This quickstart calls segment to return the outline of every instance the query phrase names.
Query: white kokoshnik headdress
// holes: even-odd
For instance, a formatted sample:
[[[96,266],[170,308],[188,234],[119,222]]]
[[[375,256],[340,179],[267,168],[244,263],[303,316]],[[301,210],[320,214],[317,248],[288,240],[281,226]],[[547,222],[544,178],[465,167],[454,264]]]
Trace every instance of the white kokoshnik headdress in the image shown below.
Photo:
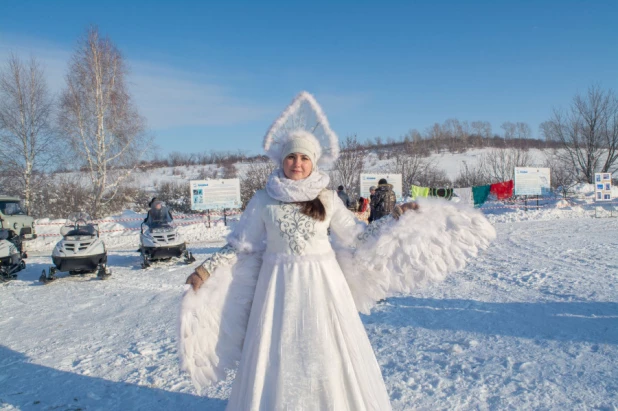
[[[331,129],[327,118],[323,112],[321,107],[310,93],[303,91],[297,95],[291,103],[273,123],[264,138],[264,148],[267,156],[279,166],[281,166],[284,156],[289,154],[290,145],[307,147],[309,142],[315,148],[315,156],[312,160],[315,168],[330,165],[335,162],[339,155],[339,144],[337,135]]]
[[[271,126],[264,138],[264,148],[267,155],[278,167],[271,174],[266,185],[266,190],[271,197],[284,202],[298,202],[314,200],[328,185],[331,180],[327,174],[318,169],[322,166],[328,166],[335,162],[339,155],[339,148],[338,137],[331,129],[327,119],[318,103],[312,95],[304,91],[298,95]],[[313,166],[310,176],[302,180],[291,180],[286,178],[281,167],[285,156],[296,152],[306,154],[311,158]]]

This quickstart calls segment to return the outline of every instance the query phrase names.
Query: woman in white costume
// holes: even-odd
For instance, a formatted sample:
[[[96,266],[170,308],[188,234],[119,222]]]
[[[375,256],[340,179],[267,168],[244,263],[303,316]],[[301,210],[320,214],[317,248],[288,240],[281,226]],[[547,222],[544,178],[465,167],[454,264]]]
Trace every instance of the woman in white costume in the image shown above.
[[[264,145],[268,156],[280,166],[269,177],[265,190],[258,191],[251,200],[234,230],[227,238],[228,244],[199,266],[186,282],[192,285],[183,296],[180,323],[180,354],[182,368],[189,372],[198,391],[210,384],[225,379],[229,370],[237,369],[227,410],[389,410],[390,401],[380,370],[358,312],[369,313],[375,302],[389,295],[407,292],[427,282],[441,280],[449,272],[460,269],[495,237],[495,231],[480,212],[441,201],[424,205],[415,212],[416,204],[407,204],[369,226],[355,219],[334,191],[327,189],[330,177],[319,169],[337,159],[338,141],[320,107],[310,94],[302,92],[267,132]]]

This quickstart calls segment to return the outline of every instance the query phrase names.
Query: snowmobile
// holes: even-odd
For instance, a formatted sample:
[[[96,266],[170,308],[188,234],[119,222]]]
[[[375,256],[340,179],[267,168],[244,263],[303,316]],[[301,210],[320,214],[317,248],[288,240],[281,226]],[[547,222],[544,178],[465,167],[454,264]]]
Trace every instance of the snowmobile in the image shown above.
[[[14,243],[9,240],[11,234],[9,230],[5,229],[0,229],[0,282],[6,282],[11,280],[17,278],[17,272],[25,269],[26,265],[22,258],[22,255]]]
[[[141,267],[144,269],[150,266],[152,262],[162,261],[166,261],[183,257],[185,263],[189,264],[195,261],[192,253],[187,250],[186,245],[176,227],[171,226],[173,219],[169,210],[162,201],[151,201],[151,208],[148,212],[147,217],[141,225],[140,244],[139,253],[140,251]]]
[[[64,226],[60,230],[63,239],[57,243],[52,253],[52,259],[54,266],[50,266],[48,274],[43,270],[39,280],[45,284],[57,279],[56,272],[67,272],[71,275],[80,275],[96,272],[98,279],[108,279],[112,272],[107,267],[107,253],[104,242],[99,238],[98,226],[94,224],[88,214],[80,212],[69,215]]]

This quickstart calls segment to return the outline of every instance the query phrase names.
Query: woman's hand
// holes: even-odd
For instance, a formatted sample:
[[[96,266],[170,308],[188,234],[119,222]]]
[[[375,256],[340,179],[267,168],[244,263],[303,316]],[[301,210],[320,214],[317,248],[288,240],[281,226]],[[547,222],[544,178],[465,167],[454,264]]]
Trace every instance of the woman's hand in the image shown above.
[[[210,274],[206,268],[202,265],[200,265],[195,268],[195,270],[187,279],[185,284],[190,284],[195,292],[202,286],[202,285],[210,276]]]
[[[414,202],[410,202],[408,203],[402,204],[401,207],[403,211],[404,212],[408,210],[418,210],[419,208],[419,207],[418,203]]]
[[[187,278],[186,283],[191,285],[194,291],[197,291],[201,286],[204,282],[204,281],[197,272],[194,272]]]
[[[411,202],[400,205],[396,205],[392,213],[393,218],[398,219],[404,213],[408,210],[416,210],[420,209],[418,203],[414,202]]]

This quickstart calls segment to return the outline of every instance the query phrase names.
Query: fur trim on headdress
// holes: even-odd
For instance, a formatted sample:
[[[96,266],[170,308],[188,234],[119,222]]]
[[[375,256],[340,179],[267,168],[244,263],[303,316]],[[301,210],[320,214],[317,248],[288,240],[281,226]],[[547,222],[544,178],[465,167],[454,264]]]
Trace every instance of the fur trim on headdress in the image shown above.
[[[313,142],[318,149],[317,166],[329,166],[339,157],[339,148],[338,137],[331,129],[327,119],[320,106],[312,95],[304,91],[298,95],[271,126],[264,138],[264,148],[268,157],[279,166],[282,160],[282,151],[285,144],[293,138],[314,138]]]

